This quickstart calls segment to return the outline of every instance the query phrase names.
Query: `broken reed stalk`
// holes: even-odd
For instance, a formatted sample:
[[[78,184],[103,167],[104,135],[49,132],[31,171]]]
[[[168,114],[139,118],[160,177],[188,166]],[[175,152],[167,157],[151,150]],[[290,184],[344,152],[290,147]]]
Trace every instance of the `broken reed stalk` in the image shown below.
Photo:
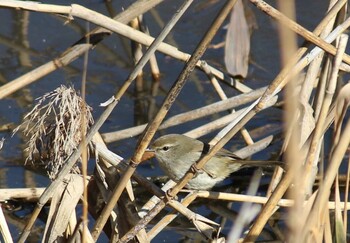
[[[0,189],[0,203],[6,201],[6,200],[17,199],[24,199],[28,201],[35,201],[39,199],[43,192],[44,192],[45,188],[18,188],[14,189],[10,188],[5,188],[7,189]]]
[[[87,178],[88,174],[87,175],[88,165],[88,152],[87,148],[86,137],[87,127],[85,123],[85,113],[87,110],[85,99],[86,97],[86,85],[87,73],[88,63],[89,51],[86,51],[84,55],[83,68],[82,78],[81,83],[81,96],[84,101],[81,108],[82,109],[81,122],[81,138],[82,147],[81,162],[82,166],[83,184],[83,203],[82,222],[83,226],[82,235],[82,242],[86,242],[87,237],[88,233],[87,229],[88,221],[88,194],[87,190],[88,186]],[[87,31],[89,31],[89,24],[87,21],[86,26]],[[89,35],[87,38],[87,42],[89,45],[90,41]]]
[[[91,232],[93,239],[97,239],[102,231],[103,227],[107,221],[110,214],[118,200],[128,181],[130,180],[131,176],[135,170],[137,165],[141,160],[141,158],[155,132],[155,130],[149,133],[153,135],[148,136],[148,142],[146,138],[144,143],[138,144],[134,157],[130,160],[130,165],[120,179],[118,184],[115,188],[111,197],[107,204],[104,208],[99,218],[97,219]],[[119,100],[131,83],[136,77],[140,71],[148,61],[149,59],[154,53],[158,47],[184,13],[191,4],[193,0],[186,0],[176,13],[175,13],[171,19],[164,28],[159,35],[150,46],[145,53],[138,62],[136,66],[114,98],[117,100]],[[198,58],[195,63],[198,62]],[[157,128],[159,125],[154,127]],[[169,109],[171,105],[167,108]],[[162,119],[158,122],[160,123]],[[164,113],[164,117],[166,113]],[[145,134],[147,135],[147,131]]]
[[[146,128],[137,147],[135,154],[130,162],[137,165],[141,161],[141,157],[157,129],[162,121],[184,85],[188,77],[193,70],[214,36],[234,5],[237,0],[228,0],[220,11],[214,21],[205,35],[186,64],[183,70],[180,74],[176,82],[168,93],[168,94],[158,113],[152,121]],[[149,213],[145,218],[139,221],[140,225],[147,224],[166,204],[164,199],[157,204]],[[187,182],[191,176],[184,182],[186,183],[181,182],[170,191],[170,197],[174,197]],[[122,237],[120,241],[124,242],[128,241],[134,237],[136,227],[133,227],[127,234]],[[124,174],[126,177],[130,177],[135,168],[129,166],[129,170]],[[129,171],[130,175],[126,174]]]
[[[157,81],[158,80],[160,79],[160,71],[158,66],[157,59],[155,54],[153,54],[150,59],[149,62],[150,67],[152,75],[153,80]],[[140,27],[141,31],[150,36],[150,33],[148,27],[142,22],[141,21]]]
[[[93,30],[89,35],[91,40],[91,45],[85,43],[85,37],[80,40],[67,50],[59,57],[39,67],[0,87],[0,99],[1,99],[37,80],[57,69],[67,65],[83,54],[88,50],[99,43],[105,36],[114,32],[125,36],[144,45],[149,46],[155,39],[124,24],[142,14],[160,2],[160,0],[147,1],[145,7],[141,2],[142,8],[137,4],[132,5],[131,14],[127,10],[116,16],[114,20],[84,7],[74,4],[69,7],[56,5],[24,2],[8,0],[6,3],[0,2],[0,6],[20,8],[27,10],[52,13],[54,8],[56,13],[65,14],[70,17],[75,16],[91,22],[102,27]],[[163,43],[158,47],[158,51],[182,61],[186,61],[190,58],[189,54],[180,51],[176,48],[168,44]],[[226,83],[231,83],[224,73],[210,66],[211,72],[221,80],[225,80]],[[233,85],[237,90],[248,91],[251,89],[236,80]],[[200,61],[195,65],[200,67]]]

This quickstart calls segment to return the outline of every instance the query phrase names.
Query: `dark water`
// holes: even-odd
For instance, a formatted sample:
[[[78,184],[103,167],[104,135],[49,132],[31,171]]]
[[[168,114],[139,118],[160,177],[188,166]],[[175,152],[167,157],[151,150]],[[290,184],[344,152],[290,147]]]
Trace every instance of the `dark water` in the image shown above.
[[[0,16],[0,85],[4,84],[49,61],[56,57],[79,39],[87,30],[87,24],[78,18],[65,25],[65,18],[55,15],[1,8]],[[20,123],[25,114],[32,109],[36,98],[62,85],[71,85],[80,90],[83,66],[82,57],[65,67],[52,73],[0,101],[0,125],[9,124],[11,128],[0,132],[0,137],[6,137],[4,146],[0,153],[0,188],[44,187],[49,181],[46,176],[24,168],[23,150],[26,139],[20,135],[11,136],[11,129]],[[122,84],[133,67],[129,41],[113,34],[104,40],[93,50],[89,52],[87,87],[87,103],[92,107],[95,120],[101,113],[100,103],[106,101]],[[251,60],[248,77],[245,82],[254,89],[268,84],[276,75],[280,69],[276,22],[251,6],[257,20],[258,28],[252,35],[251,52]],[[165,41],[188,53],[192,52],[222,5],[224,1],[196,1]],[[147,121],[147,109],[135,112],[135,102],[139,100],[143,103],[149,98],[151,75],[149,67],[144,69],[145,88],[141,94],[136,94],[132,85],[102,128],[101,133],[124,129]],[[168,117],[220,100],[202,72],[197,70],[191,76],[176,102],[169,112]],[[161,72],[159,96],[155,97],[157,106],[161,105],[162,100],[183,67],[183,63],[157,52],[158,63]],[[312,30],[321,19],[326,9],[326,1],[300,1],[297,5],[299,23]],[[152,34],[155,37],[180,4],[176,1],[168,1],[143,16]],[[110,144],[109,148],[126,159],[134,152],[137,137]],[[215,49],[211,48],[205,53],[204,58],[210,64],[225,71],[223,58],[224,48]],[[267,114],[263,113],[247,126],[249,130],[268,122],[279,123],[281,113],[277,112]],[[205,123],[212,118],[207,118],[162,131],[162,134],[174,132],[183,133]],[[84,6],[109,16],[105,2],[95,0],[79,2]],[[143,175],[161,175],[162,171],[147,164],[138,169]],[[116,13],[129,5],[129,1],[113,1],[112,8]],[[226,30],[222,27],[214,39],[213,45],[224,41]],[[15,240],[19,232],[15,220],[9,220],[11,231]],[[68,5],[71,1],[45,1],[48,3]],[[238,93],[225,86],[225,91],[231,96]],[[159,239],[172,241],[168,234],[162,234]],[[90,30],[95,26],[89,25]],[[257,132],[260,136],[265,135]]]

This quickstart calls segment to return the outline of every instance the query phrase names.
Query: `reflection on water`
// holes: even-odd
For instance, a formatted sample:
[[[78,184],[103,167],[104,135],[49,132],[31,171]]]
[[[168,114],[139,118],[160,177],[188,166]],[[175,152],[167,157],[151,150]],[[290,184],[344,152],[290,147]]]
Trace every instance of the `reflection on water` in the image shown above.
[[[9,82],[58,56],[81,37],[87,31],[85,22],[77,19],[66,24],[66,19],[61,16],[8,9],[0,9],[0,85]],[[0,129],[0,137],[6,137],[4,146],[0,153],[0,188],[43,187],[49,182],[45,175],[36,173],[23,167],[24,157],[22,150],[27,139],[18,134],[11,139],[11,131],[32,107],[36,98],[56,88],[61,84],[72,85],[78,90],[80,89],[84,58],[80,57],[71,64],[52,73],[32,84],[3,99],[0,104],[0,126],[8,124],[8,128]],[[110,132],[142,124],[152,117],[172,84],[183,67],[183,63],[157,52],[157,60],[161,74],[159,82],[152,82],[152,76],[149,66],[144,69],[143,76],[144,81],[137,82],[135,86],[130,88],[125,96],[102,128],[100,132]],[[93,109],[93,115],[96,119],[102,113],[99,104],[107,100],[120,86],[126,78],[133,66],[133,56],[130,46],[130,41],[115,34],[104,40],[89,53],[87,88],[87,102]],[[259,27],[252,35],[251,62],[246,83],[254,88],[266,85],[278,73],[279,65],[278,46],[275,22],[253,8]],[[191,7],[166,40],[169,43],[188,53],[192,52],[222,5],[222,1],[207,1],[206,3],[199,1]],[[198,71],[192,74],[191,78],[170,111],[168,117],[219,100],[204,74]],[[144,19],[151,34],[156,36],[178,6],[179,2],[167,1],[145,15]],[[320,2],[307,1],[307,14],[301,14],[299,20],[304,25],[311,28],[321,19],[325,8]],[[107,15],[120,12],[122,8],[129,5],[128,1],[115,1],[110,5],[106,5],[101,1],[86,1],[80,4]],[[136,141],[135,137],[109,145],[110,149],[127,159],[132,154]],[[223,48],[213,49],[208,50],[204,56],[208,63],[224,71]],[[209,118],[162,131],[162,133],[182,133],[207,122]],[[22,215],[9,215],[7,219],[13,233],[24,225]],[[158,175],[163,173],[157,169],[153,169],[148,164],[139,168],[146,175]],[[221,28],[212,44],[223,42],[225,35],[225,29]],[[54,4],[69,4],[69,1],[50,1]],[[237,93],[225,86],[228,96]],[[38,239],[34,232],[31,241],[35,243]],[[263,120],[258,120],[258,124],[264,124]],[[159,91],[154,90],[159,84]],[[91,24],[89,28],[95,28]],[[16,233],[12,237],[17,238]]]

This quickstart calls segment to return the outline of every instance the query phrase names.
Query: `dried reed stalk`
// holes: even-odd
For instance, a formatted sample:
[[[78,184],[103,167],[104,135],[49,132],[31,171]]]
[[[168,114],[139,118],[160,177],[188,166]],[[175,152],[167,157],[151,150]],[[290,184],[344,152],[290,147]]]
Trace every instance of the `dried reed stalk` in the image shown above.
[[[2,207],[0,207],[0,232],[4,240],[4,242],[9,243],[13,243],[13,240],[9,229],[4,215],[2,209]]]
[[[294,176],[301,173],[302,159],[304,155],[299,149],[302,138],[302,134],[300,129],[298,117],[299,113],[298,100],[297,86],[296,82],[300,73],[296,73],[287,84],[285,88],[285,110],[284,117],[286,140],[286,148],[284,154],[288,168],[288,172],[292,174],[294,184],[299,185],[299,180]],[[283,21],[278,21],[278,29],[281,48],[281,62],[283,66],[288,65],[289,60],[297,51],[297,35],[290,29],[284,28]],[[282,2],[284,1],[278,1],[278,5],[282,13],[291,21],[295,21],[296,17],[294,1]],[[287,222],[288,226],[291,222],[295,223],[298,216],[298,210],[290,211]],[[297,191],[291,189],[289,193],[292,199],[296,199]],[[293,242],[295,232],[288,236],[290,241]],[[299,204],[297,200],[293,208],[299,209]],[[291,225],[291,231],[294,232],[292,228],[299,227],[296,225]],[[262,222],[267,220],[265,218]]]
[[[8,188],[6,189],[0,189],[0,202],[2,202],[13,199],[24,199],[30,201],[35,201],[41,196],[44,191],[45,188],[21,188],[13,189]]]
[[[251,196],[239,194],[232,193],[216,192],[203,191],[199,191],[196,193],[196,197],[201,198],[207,198],[217,200],[222,200],[242,202],[249,202],[261,204],[265,204],[268,200],[269,199],[268,197],[256,196]],[[294,200],[288,199],[280,199],[277,204],[277,206],[282,207],[291,207],[295,204]],[[328,209],[335,209],[336,204],[337,203],[333,201],[329,201],[327,204]],[[344,210],[350,205],[349,203],[341,202],[340,205],[340,209]],[[308,205],[308,201],[304,201],[303,204],[305,207],[307,203]]]

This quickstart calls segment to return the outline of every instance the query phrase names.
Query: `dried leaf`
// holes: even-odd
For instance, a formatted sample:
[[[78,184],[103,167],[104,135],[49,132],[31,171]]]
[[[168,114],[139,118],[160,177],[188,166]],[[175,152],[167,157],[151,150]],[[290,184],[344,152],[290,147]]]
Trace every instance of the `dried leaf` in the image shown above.
[[[234,76],[239,76],[246,77],[248,72],[248,66],[250,46],[250,36],[249,29],[245,15],[243,5],[241,0],[238,0],[233,9],[228,27],[226,38],[225,51],[225,63],[227,71]]]
[[[299,122],[301,124],[300,131],[300,144],[304,144],[305,142],[308,138],[315,127],[315,120],[313,115],[314,113],[314,111],[310,104],[300,104],[301,108],[302,106],[302,111],[300,115]]]
[[[63,234],[67,228],[71,216],[77,205],[82,194],[84,189],[83,180],[81,176],[73,174],[67,175],[68,184],[62,183],[60,185],[59,191],[55,193],[51,203],[51,205],[47,222],[43,239],[43,242],[56,242],[63,238]]]
[[[335,116],[335,122],[334,120],[335,126],[335,141],[337,141],[338,140],[340,136],[341,128],[346,112],[350,102],[350,82],[343,87],[341,89],[339,92],[336,103]]]

